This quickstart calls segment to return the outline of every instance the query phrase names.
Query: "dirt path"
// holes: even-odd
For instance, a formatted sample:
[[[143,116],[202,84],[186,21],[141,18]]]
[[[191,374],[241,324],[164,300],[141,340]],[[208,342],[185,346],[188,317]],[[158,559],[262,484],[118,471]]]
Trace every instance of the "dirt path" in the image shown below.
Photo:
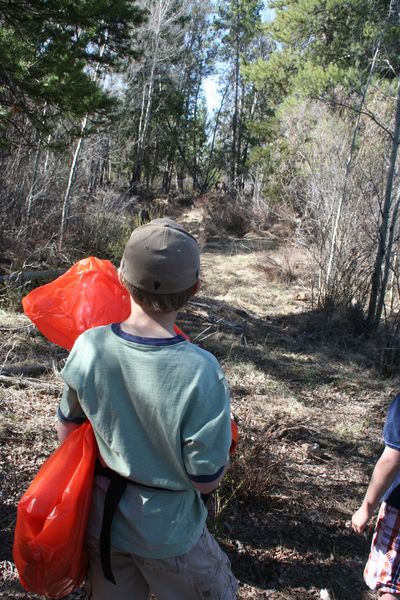
[[[202,346],[215,353],[222,363],[231,387],[233,411],[239,420],[241,439],[239,451],[224,484],[211,505],[210,526],[231,558],[235,572],[240,580],[240,599],[308,600],[321,598],[321,590],[327,589],[331,600],[366,600],[371,597],[362,581],[362,568],[368,553],[369,540],[354,535],[346,525],[362,496],[372,466],[380,450],[380,435],[387,406],[398,386],[398,380],[383,380],[370,368],[362,342],[345,336],[320,335],[319,315],[307,304],[305,258],[291,249],[275,249],[272,243],[263,243],[250,239],[209,244],[203,254],[203,291],[180,317],[180,325]],[[2,385],[0,389],[0,597],[13,600],[29,598],[18,585],[11,558],[12,539],[16,501],[38,467],[55,446],[54,417],[58,401],[57,395],[49,391]],[[44,370],[34,378],[55,387],[62,385],[55,371],[61,367],[66,355],[41,337],[23,315],[4,315],[0,316],[2,372],[11,375],[26,367],[42,365]]]

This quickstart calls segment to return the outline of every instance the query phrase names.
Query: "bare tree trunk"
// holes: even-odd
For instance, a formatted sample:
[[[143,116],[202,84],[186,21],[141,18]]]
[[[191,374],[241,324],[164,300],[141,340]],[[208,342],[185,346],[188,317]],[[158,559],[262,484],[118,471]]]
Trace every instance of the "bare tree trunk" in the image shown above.
[[[223,93],[221,98],[220,105],[216,114],[215,118],[213,131],[211,141],[209,154],[207,167],[205,175],[203,180],[200,185],[199,190],[202,193],[207,190],[210,184],[210,180],[212,160],[214,152],[216,139],[216,135],[218,130],[219,124],[219,120],[225,101],[225,99],[229,89],[229,83]]]
[[[251,121],[253,119],[255,111],[257,104],[258,97],[256,91],[254,91],[252,100],[251,105],[250,111],[247,118]],[[247,161],[249,146],[249,140],[247,139],[245,144],[244,147],[242,157],[243,163],[244,165]]]
[[[28,228],[31,220],[32,207],[36,189],[36,185],[39,173],[39,167],[42,151],[42,140],[40,134],[37,141],[38,144],[36,153],[35,160],[33,175],[31,184],[27,198],[26,205],[27,203],[26,222]],[[47,110],[47,106],[45,103],[43,110],[43,118],[46,114]]]
[[[50,157],[50,151],[48,148],[46,151],[44,163],[43,168],[43,172],[46,173],[48,168]],[[51,134],[49,134],[47,140],[47,146],[49,146],[51,139]]]
[[[197,129],[195,126],[193,129],[193,169],[195,173],[196,180],[198,180],[198,171],[197,148]],[[199,88],[198,87],[195,95],[194,116],[193,114],[194,123],[197,123],[198,105],[199,92]]]
[[[29,227],[31,219],[33,201],[34,199],[36,189],[36,185],[39,172],[39,166],[41,155],[41,144],[40,140],[39,140],[35,158],[34,170],[31,184],[27,198],[26,202],[27,206],[26,217],[26,225]]]
[[[239,34],[238,27],[238,23],[236,23],[236,37],[235,60],[234,83],[234,110],[232,120],[232,142],[231,147],[230,170],[230,191],[234,192],[235,183],[237,176],[237,159],[238,137],[238,132],[239,118],[238,114],[239,108],[239,86],[240,64]],[[238,0],[236,1],[236,11],[238,15]]]
[[[392,271],[391,280],[389,286],[390,294],[389,303],[390,307],[390,311],[393,312],[395,301],[396,296],[395,292],[396,286],[396,281],[398,274],[397,275],[398,256],[398,252],[397,250],[394,254],[392,264]],[[400,191],[400,189],[398,193],[399,195]]]
[[[143,77],[143,85],[142,98],[140,115],[138,127],[138,144],[141,139],[142,137],[142,131],[144,119],[146,103],[147,86],[147,82],[146,82]]]
[[[360,103],[358,109],[358,113],[356,123],[354,127],[350,149],[346,164],[342,192],[338,204],[333,229],[329,256],[327,269],[323,286],[321,290],[322,294],[325,295],[329,289],[331,282],[332,268],[336,249],[337,237],[342,211],[342,209],[347,197],[347,191],[349,179],[353,162],[353,159],[356,147],[356,142],[360,127],[362,111],[374,71],[377,59],[380,49],[380,40],[375,51],[367,81],[361,97]]]
[[[62,247],[66,230],[70,200],[73,191],[73,187],[76,179],[78,161],[81,150],[83,138],[83,134],[86,128],[88,118],[86,117],[82,120],[81,131],[82,136],[78,139],[73,156],[68,181],[67,188],[64,197],[62,212],[59,240],[59,246]]]
[[[384,203],[381,213],[381,225],[379,231],[379,237],[378,248],[371,280],[371,289],[367,320],[368,324],[373,327],[377,326],[381,318],[388,278],[388,272],[390,261],[391,246],[393,243],[393,233],[398,215],[398,209],[393,212],[393,216],[391,230],[389,230],[389,224],[392,207],[392,194],[400,136],[400,77],[397,84],[397,93],[395,123],[392,141],[390,160],[386,184]],[[383,277],[382,270],[383,265],[385,267]]]
[[[85,132],[88,120],[87,115],[82,119],[81,128],[81,135],[78,140],[75,149],[69,175],[67,187],[64,197],[59,238],[59,247],[63,247],[64,238],[66,230],[70,200],[73,190],[74,183],[76,179],[78,161],[82,146],[84,132]],[[95,81],[98,77],[100,66],[100,62],[98,62],[95,69],[93,77]],[[105,45],[103,45],[100,50],[99,55],[101,59],[105,49]]]
[[[140,186],[142,165],[147,134],[151,119],[151,111],[153,103],[153,98],[155,79],[155,72],[159,51],[161,22],[159,21],[157,25],[155,44],[148,85],[147,100],[146,102],[144,95],[142,99],[142,110],[144,107],[144,111],[141,115],[139,126],[138,144],[136,158],[130,185],[132,191],[136,192]]]
[[[398,217],[400,206],[400,186],[399,184],[396,195],[396,200],[391,219],[389,238],[388,247],[388,251],[386,256],[382,289],[390,291],[390,296],[389,303],[391,311],[393,311],[394,301],[394,286],[396,271],[397,260],[398,258],[396,250],[394,248],[395,233],[397,233],[396,239],[398,240]],[[380,294],[378,305],[382,305],[380,310],[383,310],[385,299],[385,294]],[[392,273],[391,282],[389,283],[390,270]]]

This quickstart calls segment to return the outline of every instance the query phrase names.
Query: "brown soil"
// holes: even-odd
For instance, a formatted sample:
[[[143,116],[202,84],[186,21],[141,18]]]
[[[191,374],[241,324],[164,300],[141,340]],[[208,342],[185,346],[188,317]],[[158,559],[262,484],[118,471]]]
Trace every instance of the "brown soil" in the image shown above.
[[[372,597],[361,578],[370,540],[354,535],[347,524],[361,499],[373,465],[381,449],[380,436],[387,406],[398,387],[398,380],[381,379],[369,364],[369,350],[363,341],[329,327],[309,303],[304,263],[292,252],[287,253],[301,265],[301,274],[296,273],[296,265],[287,266],[281,251],[249,240],[206,246],[203,261],[207,268],[202,292],[180,317],[179,324],[199,344],[217,355],[228,377],[232,394],[232,409],[239,422],[241,437],[238,453],[222,487],[211,501],[209,525],[230,557],[234,571],[240,582],[239,599],[308,600],[322,598],[334,600],[366,600]],[[42,462],[56,446],[55,417],[58,401],[54,388],[62,388],[58,373],[67,355],[44,339],[23,315],[3,313],[0,317],[2,373],[12,377],[26,369],[32,380],[50,386],[42,390],[16,383],[0,385],[0,598],[22,600],[36,597],[25,593],[19,585],[11,553],[17,501]],[[43,373],[33,373],[26,367],[43,367]],[[267,251],[269,256],[268,269],[261,269]],[[284,277],[290,270],[291,282],[285,282]],[[79,589],[72,598],[83,597]]]

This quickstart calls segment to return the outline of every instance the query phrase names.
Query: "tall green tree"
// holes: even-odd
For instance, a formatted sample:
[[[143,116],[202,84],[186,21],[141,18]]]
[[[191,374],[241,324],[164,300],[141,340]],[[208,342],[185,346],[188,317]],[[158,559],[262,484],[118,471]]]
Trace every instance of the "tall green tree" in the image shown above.
[[[194,0],[189,3],[188,14],[187,30],[184,40],[184,44],[179,62],[172,67],[172,76],[175,82],[175,111],[173,106],[165,121],[169,128],[172,145],[175,150],[175,162],[174,167],[176,172],[179,191],[183,192],[183,185],[186,175],[190,176],[193,182],[193,187],[199,191],[203,191],[207,186],[206,164],[208,159],[207,130],[207,113],[202,85],[204,80],[212,71],[213,51],[210,37],[209,18],[211,7],[209,2]]]
[[[248,69],[248,75],[258,91],[266,97],[268,102],[267,117],[273,116],[280,105],[291,95],[336,101],[335,90],[340,87],[342,100],[343,91],[349,95],[361,94],[370,76],[371,64],[379,45],[379,56],[374,67],[374,78],[393,79],[399,70],[400,62],[400,38],[394,10],[397,0],[295,0],[271,0],[269,5],[274,11],[274,19],[264,27],[274,49],[265,59],[261,57],[251,63]]]
[[[146,21],[139,31],[139,45],[142,55],[142,60],[138,63],[134,63],[129,69],[127,74],[128,84],[125,107],[125,114],[133,113],[135,118],[128,126],[132,147],[131,157],[132,165],[130,181],[130,187],[132,191],[137,191],[141,188],[146,149],[148,149],[154,114],[158,109],[156,98],[162,103],[162,91],[163,84],[169,77],[169,67],[179,59],[182,50],[184,37],[186,30],[188,4],[187,0],[183,2],[176,0],[143,0],[146,17]]]
[[[368,77],[372,57],[377,44],[381,45],[383,55],[385,59],[378,63],[376,72],[392,79],[398,67],[400,43],[397,26],[390,18],[390,7],[397,2],[386,0],[349,0],[345,2],[338,0],[272,0],[270,6],[275,10],[275,16],[269,28],[272,35],[277,44],[276,53],[283,52],[289,63],[294,69],[295,79],[291,82],[295,88],[305,90],[316,95],[338,84],[353,90],[359,89]],[[388,64],[389,60],[391,67],[388,71]]]
[[[271,113],[269,120],[279,121],[279,110],[304,98],[311,98],[328,102],[333,110],[346,108],[354,119],[353,131],[347,160],[343,168],[343,184],[336,206],[332,206],[331,237],[323,284],[323,293],[329,295],[334,284],[334,263],[341,253],[340,245],[347,243],[338,235],[344,206],[350,201],[348,185],[359,150],[359,132],[363,125],[361,116],[365,114],[386,133],[388,141],[386,188],[376,199],[377,228],[376,233],[376,257],[371,280],[368,320],[373,326],[380,322],[390,267],[390,256],[398,211],[393,192],[394,175],[396,171],[398,144],[398,109],[393,112],[393,124],[388,119],[384,124],[378,114],[368,109],[369,88],[380,90],[386,95],[388,105],[395,105],[400,71],[400,8],[398,0],[296,0],[272,0],[270,4],[275,16],[268,29],[276,48],[267,61],[259,61],[250,68],[249,75],[257,88],[269,96]]]
[[[243,68],[250,60],[254,46],[254,41],[261,30],[261,11],[264,3],[259,0],[223,0],[217,4],[217,13],[214,23],[215,28],[220,34],[220,55],[226,66],[225,74],[229,79],[231,90],[230,98],[232,119],[230,124],[231,134],[229,165],[229,187],[233,191],[237,185],[244,167],[243,152],[244,108],[246,101],[246,90],[243,75]],[[251,106],[254,98],[250,102]]]
[[[116,64],[122,57],[132,53],[130,28],[142,21],[142,12],[135,3],[128,0],[56,0],[0,0],[0,137],[2,145],[10,145],[24,133],[24,123],[28,123],[42,134],[48,133],[61,118],[69,118],[75,122],[90,114],[101,120],[108,117],[113,103],[112,98],[91,74],[100,63],[104,71]]]

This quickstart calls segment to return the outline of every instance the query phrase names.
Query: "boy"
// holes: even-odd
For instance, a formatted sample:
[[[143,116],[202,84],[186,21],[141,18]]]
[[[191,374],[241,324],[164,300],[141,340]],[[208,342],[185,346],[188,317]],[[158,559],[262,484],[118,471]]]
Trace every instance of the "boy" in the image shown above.
[[[94,600],[148,600],[152,591],[159,600],[236,599],[237,582],[231,571],[229,561],[207,530],[205,524],[207,512],[200,494],[208,494],[218,486],[226,470],[231,439],[229,395],[224,376],[214,356],[190,343],[175,333],[174,325],[178,310],[199,290],[200,257],[196,240],[172,219],[156,219],[134,230],[126,246],[119,271],[120,279],[131,295],[131,314],[124,322],[90,329],[79,337],[62,372],[65,385],[59,409],[59,437],[61,441],[85,420],[90,419],[98,444],[101,464],[98,468],[88,529],[89,574],[87,580],[88,597]]]
[[[389,408],[383,434],[385,448],[375,467],[364,499],[360,507],[352,517],[352,528],[361,535],[364,531],[381,499],[383,500],[380,509],[372,543],[370,555],[364,571],[364,579],[368,586],[379,593],[379,600],[394,600],[400,598],[400,393],[392,401]]]

